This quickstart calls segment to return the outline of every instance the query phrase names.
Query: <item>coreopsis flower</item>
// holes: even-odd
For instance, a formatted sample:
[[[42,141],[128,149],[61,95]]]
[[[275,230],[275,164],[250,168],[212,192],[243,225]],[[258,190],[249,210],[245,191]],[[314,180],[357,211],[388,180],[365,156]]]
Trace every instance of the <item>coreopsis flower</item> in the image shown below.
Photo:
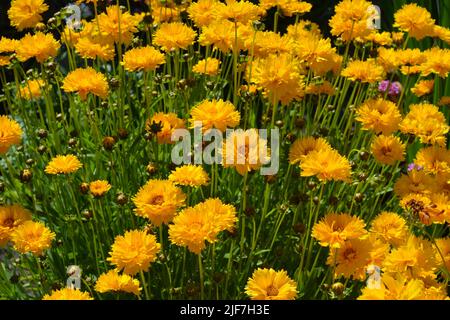
[[[371,145],[371,150],[377,162],[387,165],[392,165],[399,161],[404,160],[405,150],[405,144],[402,143],[399,137],[391,136],[380,135],[375,137]]]
[[[215,10],[219,4],[219,1],[215,0],[199,0],[199,1],[191,3],[187,10],[189,17],[194,23],[198,28],[204,27],[208,25],[215,20]]]
[[[199,254],[205,248],[206,242],[213,243],[217,241],[217,237],[220,232],[226,230],[231,230],[237,220],[236,213],[236,209],[231,205],[224,204],[218,199],[207,199],[207,200],[192,207],[187,208],[181,211],[173,220],[173,224],[169,225],[169,238],[171,242],[179,246],[187,247],[192,253]]]
[[[70,155],[58,155],[51,160],[46,166],[45,171],[48,174],[64,174],[73,173],[82,167],[82,164],[75,155],[68,154]]]
[[[174,185],[171,181],[165,180],[155,180],[151,179],[144,186],[140,188],[136,195],[132,199],[136,207],[135,211],[136,215],[149,219],[153,225],[159,226],[164,223],[167,224],[173,219],[178,209],[184,205],[186,197],[182,190]]]
[[[290,148],[289,153],[289,164],[296,164],[302,161],[310,152],[315,151],[319,151],[323,149],[331,149],[330,144],[325,139],[320,137],[318,138],[311,137],[307,136],[309,137],[300,138],[294,141]]]
[[[25,35],[19,42],[16,47],[17,58],[22,62],[26,61],[31,58],[35,58],[39,63],[42,63],[50,57],[55,57],[60,47],[59,42],[54,38],[52,34],[45,34],[41,32],[38,32],[32,35],[30,34]]]
[[[12,233],[15,229],[26,221],[31,220],[31,212],[19,205],[8,205],[6,206],[0,206],[0,247],[5,245],[9,242]]]
[[[19,144],[21,141],[23,132],[18,122],[4,115],[0,115],[0,155],[5,154],[10,148],[13,145]]]
[[[438,107],[427,103],[423,103],[421,104],[416,104],[410,105],[410,111],[404,118],[400,124],[399,127],[402,132],[412,134],[418,137],[422,143],[429,144],[438,144],[444,147],[446,140],[446,135],[449,131],[449,127],[445,118],[444,114],[439,111]]]
[[[159,46],[165,51],[168,52],[177,49],[187,49],[194,41],[197,34],[193,29],[184,24],[180,22],[174,22],[170,23],[165,23],[161,24],[157,30],[154,35],[154,43]]]
[[[93,299],[88,292],[84,292],[77,289],[65,288],[61,289],[52,291],[50,295],[48,294],[45,295],[42,300],[93,300]]]
[[[402,273],[408,278],[434,279],[436,277],[435,272],[439,266],[439,262],[436,255],[436,251],[432,244],[428,240],[422,239],[412,235],[410,235],[405,244],[393,249],[386,257],[383,263],[383,271],[389,273]]]
[[[244,42],[245,46],[250,53],[253,53],[253,56],[257,58],[264,58],[272,54],[286,54],[291,52],[293,44],[293,42],[291,38],[285,35],[281,36],[280,34],[270,31],[251,31],[248,35]]]
[[[302,14],[310,11],[312,7],[310,3],[302,1],[294,0],[260,0],[259,5],[262,9],[267,10],[273,7],[279,8],[284,16],[289,17],[293,16],[295,14]]]
[[[0,67],[6,66],[9,65],[10,61],[10,56],[16,49],[16,47],[19,42],[18,40],[6,38],[7,37],[1,37],[0,40]],[[6,53],[6,55],[2,54]]]
[[[183,166],[179,167],[172,171],[168,178],[170,182],[171,180],[175,184],[179,185],[195,187],[206,185],[208,183],[209,179],[207,172],[203,168],[202,166],[188,165]]]
[[[399,178],[394,185],[394,191],[397,196],[403,197],[411,193],[414,194],[427,194],[431,193],[433,181],[432,177],[430,176],[422,170],[410,170],[407,175],[403,174]]]
[[[438,260],[442,267],[446,268],[448,272],[449,270],[450,272],[450,237],[445,238],[437,239],[436,240],[436,244],[438,248],[444,259],[442,262],[442,258],[438,256]]]
[[[312,237],[318,240],[321,246],[328,246],[331,248],[341,248],[347,240],[354,239],[361,239],[367,236],[367,232],[365,229],[365,224],[363,220],[355,216],[344,213],[329,213],[319,222],[315,224],[312,230]]]
[[[61,38],[60,38],[62,43],[69,47],[74,47],[78,40],[85,34],[86,30],[92,26],[92,24],[88,22],[84,21],[83,22],[83,28],[80,33],[76,30],[73,30],[73,29],[66,25],[62,32],[61,33]]]
[[[270,159],[270,151],[267,145],[267,140],[260,137],[256,129],[250,129],[245,131],[239,130],[235,130],[228,136],[224,142],[221,150],[222,154],[222,165],[225,167],[234,167],[239,174],[244,175],[248,172],[259,169],[263,165],[268,163]]]
[[[384,71],[383,67],[377,64],[373,59],[370,59],[365,61],[357,60],[351,61],[345,69],[341,73],[342,76],[347,78],[352,81],[360,81],[363,83],[374,83],[383,80]]]
[[[27,100],[30,100],[41,97],[42,93],[42,88],[44,88],[45,84],[44,80],[40,79],[35,79],[27,81],[20,89],[19,89],[21,97]]]
[[[232,103],[228,101],[218,100],[212,99],[214,100],[205,100],[201,102],[191,110],[191,117],[189,121],[192,127],[196,126],[196,122],[201,122],[202,129],[204,132],[210,129],[215,128],[225,133],[226,128],[234,128],[239,124],[240,120],[240,114]]]
[[[248,23],[259,19],[263,12],[258,6],[248,1],[242,0],[243,1],[230,0],[225,3],[221,3],[215,6],[215,15],[217,19],[222,20],[226,20],[230,21],[234,23],[238,23],[246,25]]]
[[[441,97],[439,102],[438,105],[441,106],[450,106],[450,97],[448,96],[445,96]]]
[[[421,71],[423,76],[427,76],[431,74],[435,74],[442,78],[446,79],[450,71],[450,49],[442,49],[434,47],[424,52],[425,57],[425,61],[417,68]]]
[[[319,95],[324,94],[330,96],[334,95],[336,92],[335,88],[333,86],[330,82],[325,80],[323,83],[315,84],[310,84],[306,87],[305,92],[306,94],[313,95]]]
[[[413,88],[411,88],[411,92],[416,95],[416,96],[421,97],[428,94],[432,93],[434,86],[434,80],[422,80],[418,82],[417,82]]]
[[[311,32],[306,35],[302,35],[298,38],[294,38],[293,49],[294,53],[300,60],[305,61],[308,66],[318,75],[324,75],[330,71],[334,71],[341,65],[336,63],[337,57],[336,48],[331,47],[331,39],[326,39],[312,32]]]
[[[42,223],[29,220],[25,221],[15,228],[11,234],[11,240],[14,246],[14,249],[23,254],[30,252],[35,255],[39,256],[43,254],[44,250],[50,248],[52,240],[55,238],[55,234]]]
[[[432,146],[430,147],[422,148],[417,152],[415,161],[414,162],[418,165],[423,167],[426,173],[437,174],[441,174],[450,173],[450,150],[437,146]]]
[[[208,59],[203,59],[199,61],[196,65],[193,66],[192,71],[195,73],[199,74],[203,74],[211,76],[216,76],[219,72],[219,67],[221,63],[222,62],[218,59],[214,58],[206,58]]]
[[[88,92],[89,93],[93,94],[103,99],[107,97],[109,88],[108,83],[105,76],[101,73],[90,67],[85,68],[78,68],[68,74],[63,81],[62,89],[66,92],[77,92],[82,100],[86,100]]]
[[[154,23],[160,24],[160,23],[164,22],[179,21],[180,12],[185,11],[184,4],[181,6],[176,4],[175,1],[170,1],[162,2],[158,0],[151,0],[151,15],[153,19]]]
[[[335,276],[343,276],[346,278],[351,278],[362,280],[364,279],[366,274],[365,270],[370,262],[370,253],[373,249],[373,243],[368,239],[351,239],[344,242],[340,247],[330,251],[327,261],[327,264],[331,266],[335,266]]]
[[[134,33],[138,31],[137,26],[141,22],[143,18],[143,14],[139,14],[131,15],[128,11],[122,12],[121,8],[116,5],[106,7],[106,12],[98,15],[98,23],[100,26],[100,33],[107,35],[115,42],[121,44],[129,45],[131,42]]]
[[[363,288],[361,294],[357,299],[360,300],[423,300],[424,298],[425,285],[423,281],[419,279],[409,279],[401,273],[390,275],[385,273],[382,277],[380,287],[367,287]]]
[[[381,133],[385,135],[389,135],[398,129],[399,124],[401,121],[401,115],[397,106],[392,102],[387,100],[381,99],[370,99],[363,103],[356,111],[356,120],[362,123],[362,130],[371,130],[378,134]]]
[[[106,36],[99,34],[92,35],[79,37],[74,45],[76,51],[82,58],[87,59],[95,59],[99,58],[105,61],[109,61],[113,59],[115,54],[113,42]]]
[[[402,67],[401,70],[403,74],[411,74],[416,73],[420,70],[419,65],[423,64],[426,60],[426,56],[424,52],[417,48],[412,49],[408,48],[409,49],[399,50],[395,51],[395,53],[399,62]]]
[[[381,46],[388,46],[392,45],[393,41],[389,32],[380,32],[382,33],[377,32],[373,32],[368,35],[364,37],[363,42],[368,41],[370,41]]]
[[[90,182],[89,185],[89,189],[90,193],[96,197],[100,197],[107,193],[111,188],[111,186],[108,181],[104,180],[95,180],[97,181]]]
[[[350,41],[357,38],[362,38],[371,33],[371,30],[368,25],[368,21],[370,17],[370,13],[369,8],[371,4],[370,2],[363,0],[343,0],[335,6],[335,15],[330,19],[329,24],[331,28],[331,34],[340,37],[345,41]]]
[[[433,31],[433,37],[438,38],[444,42],[445,42],[448,44],[450,44],[450,29],[446,28],[441,26],[435,25]]]
[[[116,270],[111,270],[99,276],[95,285],[95,290],[100,293],[113,292],[122,292],[131,293],[139,296],[140,292],[142,289],[138,280],[134,279],[130,276],[126,274],[120,275]]]
[[[232,22],[226,21],[215,21],[210,24],[202,28],[198,41],[200,45],[205,46],[212,45],[214,48],[226,53],[230,51],[238,51],[244,48],[245,44],[242,34],[243,26],[239,25],[237,27],[237,39],[236,36],[236,27]]]
[[[294,300],[297,296],[297,283],[290,278],[285,270],[277,271],[271,268],[270,269],[264,268],[259,268],[254,271],[245,288],[245,293],[253,300]]]
[[[378,238],[387,243],[393,246],[397,247],[404,243],[407,238],[408,230],[406,220],[397,214],[396,213],[383,211],[378,215],[375,218],[371,223],[371,227],[370,232]]]
[[[432,19],[431,15],[425,8],[421,7],[416,4],[412,3],[413,4],[406,4],[394,14],[394,19],[395,21],[394,26],[398,28],[402,31],[408,33],[410,37],[417,38],[415,39],[420,40],[427,36],[432,36],[434,32],[434,25],[435,21]]]
[[[286,54],[281,55],[271,55],[266,58],[260,59],[256,59],[251,66],[251,74],[249,68],[247,71],[247,77],[249,77],[249,81],[257,85],[258,89],[263,89],[272,104],[279,101],[284,105],[288,104],[293,100],[300,100],[305,95],[304,88],[303,75],[301,74],[302,70],[297,60]]]
[[[41,14],[45,12],[49,9],[48,5],[44,3],[44,0],[11,0],[11,6],[8,11],[8,17],[11,21],[11,25],[20,31],[27,28],[32,28],[36,26],[36,24],[43,20]]]
[[[185,121],[177,117],[176,113],[165,113],[159,112],[155,114],[150,118],[146,122],[146,130],[156,134],[157,139],[159,144],[171,144],[175,142],[170,139],[175,129],[185,129]]]
[[[124,236],[117,236],[111,248],[110,255],[107,260],[116,266],[117,271],[123,270],[124,274],[134,275],[139,272],[144,271],[148,271],[150,264],[156,260],[157,254],[160,250],[161,246],[156,240],[156,236],[147,233],[146,231],[134,230],[125,232]]]
[[[379,48],[378,49],[378,54],[376,59],[377,63],[377,64],[381,65],[386,73],[391,73],[395,71],[400,67],[401,63],[398,52],[392,48],[387,48],[381,47]]]
[[[339,180],[347,182],[350,180],[351,172],[351,167],[347,158],[340,155],[335,149],[322,149],[310,152],[302,161],[300,164],[301,172],[301,176],[307,177],[310,176],[316,176],[321,181]]]
[[[165,63],[165,56],[158,50],[151,46],[145,46],[147,47],[135,48],[128,51],[124,54],[122,63],[127,71],[133,72],[142,70],[147,72],[149,71],[153,71],[160,65]]]

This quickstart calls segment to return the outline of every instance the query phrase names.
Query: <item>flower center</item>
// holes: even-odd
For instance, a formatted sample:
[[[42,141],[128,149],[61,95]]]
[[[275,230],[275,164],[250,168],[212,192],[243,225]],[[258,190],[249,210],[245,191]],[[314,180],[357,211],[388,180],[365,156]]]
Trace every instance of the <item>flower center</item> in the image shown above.
[[[164,201],[164,197],[161,195],[158,195],[154,196],[154,197],[150,199],[149,204],[154,205],[161,205]]]
[[[270,296],[277,296],[279,292],[279,291],[275,286],[271,285],[267,288],[266,292],[267,290],[267,295]]]
[[[6,227],[12,228],[14,225],[14,219],[12,218],[8,218],[4,220],[3,225]]]

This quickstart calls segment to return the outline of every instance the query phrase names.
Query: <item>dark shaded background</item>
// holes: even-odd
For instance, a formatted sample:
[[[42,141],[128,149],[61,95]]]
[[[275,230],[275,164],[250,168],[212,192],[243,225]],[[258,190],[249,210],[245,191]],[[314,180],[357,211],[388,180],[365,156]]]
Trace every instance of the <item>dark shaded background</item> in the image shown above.
[[[374,0],[372,3],[381,7],[382,13],[382,30],[390,30],[393,22],[393,13],[405,3],[416,3],[427,8],[432,13],[438,24],[442,24],[439,18],[443,11],[450,12],[450,0],[379,0]],[[333,14],[334,8],[338,0],[306,0],[314,5],[311,12],[306,14],[304,18],[319,24],[321,29],[324,33],[328,32],[328,21]],[[0,35],[15,38],[20,38],[25,32],[18,32],[9,26],[9,20],[7,16],[7,11],[10,6],[10,0],[0,0]],[[44,15],[44,22],[57,11],[68,4],[76,2],[74,1],[50,0],[44,0],[51,7]],[[144,10],[146,6],[142,0],[138,1],[130,0],[134,10]],[[283,17],[280,21],[281,27],[292,20]],[[99,6],[103,6],[107,5],[109,1],[99,1]],[[272,21],[265,21],[269,27]],[[121,4],[126,5],[126,1],[120,1]],[[111,1],[113,4],[117,1]]]

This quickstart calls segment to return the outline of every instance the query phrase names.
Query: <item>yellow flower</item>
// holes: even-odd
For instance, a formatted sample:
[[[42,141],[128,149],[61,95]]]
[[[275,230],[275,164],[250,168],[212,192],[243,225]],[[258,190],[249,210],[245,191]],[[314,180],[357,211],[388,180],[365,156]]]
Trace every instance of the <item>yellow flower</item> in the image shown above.
[[[398,69],[398,68],[401,64],[401,63],[398,52],[391,48],[387,48],[381,47],[382,48],[378,48],[377,64],[381,65],[386,73],[391,73]]]
[[[378,65],[374,60],[370,59],[366,61],[355,60],[350,62],[346,68],[341,72],[341,75],[353,81],[360,81],[363,83],[374,83],[383,79],[384,70],[382,66]]]
[[[437,107],[431,104],[424,103],[420,104],[416,104],[410,105],[410,111],[399,125],[400,129],[403,133],[407,133],[415,135],[419,138],[422,143],[437,144],[444,146],[446,141],[446,135],[449,131],[449,127],[445,118],[444,114],[441,113]]]
[[[433,31],[433,37],[439,38],[439,39],[448,44],[450,44],[450,29],[440,26],[435,25]]]
[[[31,220],[31,212],[24,208],[19,205],[10,205],[6,206],[0,206],[0,247],[5,245],[9,242],[12,233],[15,229],[26,221]]]
[[[106,259],[114,265],[115,265],[118,271],[122,270],[126,274],[133,275],[142,271],[148,271],[151,263],[155,261],[157,257],[156,254],[160,251],[161,245],[156,242],[156,238],[154,235],[148,234],[145,231],[133,230],[131,231],[127,231],[124,236],[117,236],[112,246],[110,253],[110,257]]]
[[[428,94],[432,93],[432,92],[434,88],[434,80],[422,80],[415,84],[415,85],[412,89],[411,87],[411,92],[415,94],[416,96],[421,97]]]
[[[91,182],[89,185],[89,189],[92,195],[93,195],[96,197],[100,197],[107,193],[111,188],[111,185],[105,180],[98,180]]]
[[[139,296],[140,292],[142,289],[138,280],[134,279],[130,276],[126,274],[120,275],[116,270],[110,270],[110,271],[99,276],[95,285],[95,290],[100,293],[113,292],[121,292],[132,293]]]
[[[175,22],[171,23],[163,23],[154,34],[154,43],[162,48],[165,52],[171,51],[177,49],[187,49],[189,45],[193,44],[194,41],[197,34],[193,29],[184,24],[180,22]]]
[[[272,54],[287,54],[291,52],[292,48],[292,39],[285,35],[282,36],[277,33],[270,31],[256,31],[256,33],[251,29],[246,38],[243,33],[244,44],[246,48],[249,52],[253,52],[253,56],[259,58],[265,58]]]
[[[0,67],[9,65],[10,61],[10,53],[11,55],[15,51],[19,41],[14,39],[10,39],[5,37],[1,37],[0,40],[0,53],[6,53],[9,55],[0,55]]]
[[[240,114],[232,103],[227,101],[213,99],[212,101],[206,100],[201,102],[191,110],[191,117],[189,121],[192,127],[196,126],[196,122],[201,122],[202,129],[204,132],[210,129],[215,128],[225,133],[226,127],[235,127],[239,124],[240,120]]]
[[[99,58],[105,61],[109,61],[113,59],[115,53],[113,44],[105,37],[97,35],[96,36],[87,36],[81,37],[76,41],[75,48],[77,52],[82,58],[87,59],[94,59]]]
[[[328,81],[325,80],[323,83],[313,84],[308,85],[306,88],[305,93],[307,94],[314,95],[318,95],[323,94],[333,96],[336,92],[336,91],[332,84]]]
[[[373,249],[373,245],[370,239],[352,239],[344,242],[342,246],[333,250],[330,250],[329,255],[326,263],[331,266],[335,266],[335,276],[343,276],[346,278],[351,278],[363,280],[365,276],[365,268],[369,265],[371,256],[370,253]]]
[[[209,58],[201,60],[192,68],[192,72],[199,74],[205,74],[211,76],[216,76],[219,72],[219,67],[221,63],[221,61],[217,59],[213,58]]]
[[[369,99],[355,111],[357,115],[356,120],[362,123],[363,130],[371,130],[378,134],[379,133],[383,134],[388,135],[396,131],[401,120],[401,115],[396,105],[392,102],[387,100],[381,99]]]
[[[182,10],[184,13],[186,4],[178,5],[173,0],[164,2],[157,0],[151,0],[151,14],[154,23],[160,24],[162,22],[166,22],[177,21],[181,19],[179,17]]]
[[[137,27],[143,18],[143,14],[131,15],[128,11],[122,12],[119,6],[115,5],[106,7],[106,13],[101,13],[98,17],[98,22],[100,26],[100,31],[102,35],[109,36],[115,42],[121,44],[129,45],[131,42],[134,33],[138,31]]]
[[[361,239],[365,237],[367,233],[364,221],[357,217],[344,213],[339,214],[337,213],[328,213],[321,221],[314,225],[312,232],[312,237],[316,238],[321,246],[328,246],[332,248],[339,248],[343,246],[346,240],[353,239]]]
[[[242,36],[242,32],[243,26],[239,25],[237,27],[237,32],[238,36],[236,40],[235,33],[235,27],[233,23],[228,21],[215,21],[202,28],[198,41],[200,45],[205,46],[212,45],[214,49],[218,49],[223,52],[226,53],[231,50],[231,51],[240,50],[244,48],[244,40]]]
[[[202,186],[207,184],[209,179],[208,175],[202,166],[188,165],[183,166],[179,167],[172,171],[168,178],[171,181],[175,184],[194,187]]]
[[[439,106],[450,106],[450,97],[448,96],[445,96],[441,97],[441,98],[439,102]]]
[[[226,2],[226,4],[222,3],[218,4],[215,8],[215,12],[216,16],[219,20],[228,20],[234,23],[248,24],[249,22],[260,19],[258,18],[263,12],[259,7],[248,1],[239,1],[234,0]]]
[[[404,243],[407,237],[408,231],[405,219],[404,219],[396,213],[383,211],[372,222],[370,232],[383,241],[388,243],[396,247]]]
[[[431,18],[431,14],[424,8],[413,3],[411,4],[406,4],[394,14],[394,19],[395,21],[394,26],[399,28],[401,31],[408,32],[409,36],[415,38],[419,40],[427,36],[432,36],[434,32],[434,19]]]
[[[0,155],[5,154],[9,149],[13,145],[19,144],[22,139],[22,134],[23,132],[18,122],[4,115],[0,115]]]
[[[281,11],[284,16],[289,17],[295,14],[302,14],[310,11],[312,7],[310,3],[302,1],[294,0],[260,0],[259,6],[265,10],[267,10],[273,7],[278,7]]]
[[[392,45],[393,41],[389,32],[380,32],[382,33],[377,32],[373,32],[368,35],[364,37],[364,41],[361,42],[368,41],[370,41],[375,43],[381,46],[388,46]]]
[[[236,130],[231,133],[224,142],[221,150],[222,154],[222,165],[225,167],[235,167],[236,171],[241,175],[244,175],[248,172],[259,169],[263,165],[269,162],[270,158],[270,151],[267,145],[267,140],[260,137],[256,129],[250,129],[245,131],[240,130]]]
[[[387,165],[392,165],[399,161],[404,160],[405,149],[405,145],[401,141],[399,137],[394,136],[390,136],[378,135],[373,141],[371,146],[371,150],[376,160],[380,163]]]
[[[25,99],[27,100],[31,100],[37,98],[38,98],[42,95],[41,89],[44,88],[45,84],[44,80],[38,79],[34,79],[26,82],[20,89],[20,96]]]
[[[264,268],[259,268],[254,271],[251,278],[250,277],[245,288],[245,293],[253,300],[294,300],[297,296],[297,284],[290,278],[285,270],[277,271],[271,268],[270,269]]]
[[[301,176],[316,176],[321,181],[339,180],[347,182],[350,181],[351,171],[351,167],[349,161],[345,157],[340,155],[336,150],[330,149],[322,149],[310,152],[303,160],[300,164],[301,172]]]
[[[39,22],[43,20],[41,14],[45,12],[49,9],[48,5],[44,3],[44,0],[12,0],[10,9],[8,11],[8,16],[11,22],[11,25],[15,27],[20,31],[27,28],[32,28]]]
[[[35,255],[39,256],[43,254],[44,250],[50,248],[52,240],[55,238],[55,234],[42,223],[29,220],[24,222],[18,226],[14,229],[11,235],[11,241],[13,242],[15,250],[19,252],[24,254],[30,252]]]
[[[387,256],[383,263],[383,272],[396,273],[398,272],[404,274],[408,279],[413,278],[420,278],[424,279],[429,278],[433,279],[436,277],[435,272],[439,265],[436,255],[436,252],[432,244],[428,241],[411,235],[405,244],[397,248],[394,248]]]
[[[215,10],[219,3],[217,0],[200,0],[196,2],[192,2],[187,10],[189,17],[194,23],[198,27],[203,27],[208,25],[215,20]]]
[[[400,273],[392,275],[384,274],[381,279],[382,283],[380,288],[374,288],[366,287],[362,290],[362,294],[358,298],[358,300],[420,300],[424,299],[425,286],[423,281],[418,279],[409,279]]]
[[[176,113],[165,113],[159,112],[155,114],[151,118],[146,121],[146,130],[156,134],[158,143],[163,144],[172,144],[175,142],[171,140],[172,133],[177,129],[181,129],[185,128],[185,121],[177,117]],[[153,128],[157,129],[155,133]]]
[[[43,298],[43,300],[93,300],[89,293],[85,292],[83,292],[77,289],[63,288],[63,289],[51,291],[53,292],[50,295],[46,294]]]
[[[372,30],[368,28],[368,21],[370,17],[369,10],[370,2],[363,0],[345,0],[338,3],[335,7],[335,15],[330,19],[329,24],[331,27],[331,34],[340,37],[345,41],[350,41],[357,38],[361,38],[369,34]]]
[[[42,63],[50,57],[55,57],[60,47],[59,42],[50,34],[45,34],[41,32],[38,32],[33,35],[27,34],[21,39],[17,45],[16,50],[17,58],[23,62],[29,59],[34,57],[39,63]]]
[[[247,70],[247,76],[250,77],[248,81],[255,83],[260,88],[264,89],[269,98],[269,102],[274,103],[279,101],[284,105],[288,104],[293,100],[300,100],[305,95],[302,71],[298,60],[286,54],[280,55],[271,55],[266,58],[260,59],[256,59],[251,66],[251,75],[250,73],[250,69]]]
[[[187,208],[181,211],[173,220],[173,224],[169,225],[169,238],[171,242],[179,246],[187,247],[192,252],[199,255],[205,247],[205,242],[213,243],[217,241],[217,235],[222,231],[227,230],[231,230],[237,220],[235,207],[224,204],[218,199],[207,199],[207,200],[192,207]]]
[[[135,212],[138,216],[144,217],[150,220],[154,225],[159,226],[164,223],[167,224],[171,221],[175,215],[177,210],[184,205],[186,197],[184,193],[170,181],[166,180],[149,180],[144,186],[140,188],[137,194],[133,197],[133,201],[136,207]]]
[[[62,88],[66,92],[78,92],[82,100],[86,100],[88,93],[91,93],[103,99],[107,97],[108,93],[108,84],[105,76],[101,73],[90,67],[85,68],[78,68],[68,74],[64,80]]]
[[[298,138],[291,146],[289,153],[289,164],[295,164],[302,161],[310,152],[315,151],[319,151],[323,149],[331,149],[330,144],[324,139],[320,137],[318,138],[310,137]]]
[[[407,175],[401,175],[394,185],[394,191],[398,197],[403,197],[411,193],[416,194],[430,194],[430,188],[433,183],[432,178],[423,171],[411,170],[413,171],[409,171]]]
[[[153,71],[160,65],[165,63],[165,56],[161,52],[150,46],[144,47],[131,49],[124,54],[122,63],[127,71],[131,72],[136,71],[143,70],[147,72],[149,71]]]
[[[75,172],[82,167],[82,164],[75,155],[68,154],[70,155],[58,155],[51,160],[45,168],[45,172],[48,174],[64,174],[71,173]]]
[[[433,174],[439,174],[450,173],[450,150],[441,147],[435,146],[424,148],[419,150],[416,156],[414,163],[423,167],[425,172]]]
[[[425,57],[425,61],[417,68],[421,71],[423,76],[427,76],[433,74],[440,76],[442,78],[447,78],[450,71],[450,49],[442,49],[434,47],[424,52]]]
[[[448,237],[446,238],[436,239],[436,244],[442,256],[441,258],[438,252],[438,260],[442,267],[446,268],[450,273],[450,238]],[[443,256],[444,261],[441,261]]]

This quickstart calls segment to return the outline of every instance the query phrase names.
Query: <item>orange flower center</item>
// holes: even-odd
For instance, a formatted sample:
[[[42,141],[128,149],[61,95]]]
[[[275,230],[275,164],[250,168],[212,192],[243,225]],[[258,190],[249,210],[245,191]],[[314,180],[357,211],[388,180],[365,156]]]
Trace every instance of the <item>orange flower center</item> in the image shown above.
[[[267,295],[270,296],[277,296],[279,292],[279,291],[275,286],[271,285],[267,288],[266,292],[267,290]]]
[[[154,196],[154,197],[150,199],[149,204],[154,205],[160,205],[164,202],[164,198],[163,195],[158,195]]]
[[[12,228],[14,226],[14,222],[15,222],[13,218],[8,218],[4,220],[3,225],[6,227]]]

